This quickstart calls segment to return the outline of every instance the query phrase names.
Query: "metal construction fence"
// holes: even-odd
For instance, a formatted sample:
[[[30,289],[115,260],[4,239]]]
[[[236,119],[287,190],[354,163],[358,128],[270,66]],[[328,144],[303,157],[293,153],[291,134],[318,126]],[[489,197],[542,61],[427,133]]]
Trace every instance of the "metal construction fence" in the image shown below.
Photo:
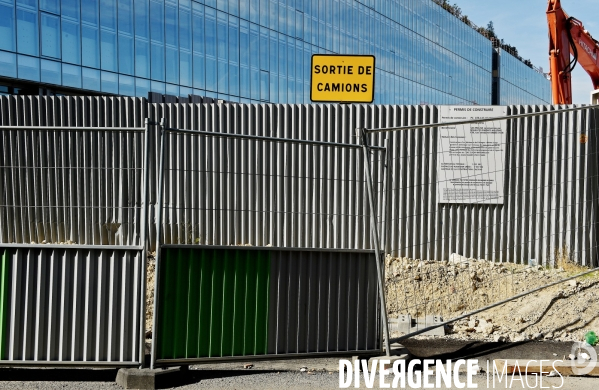
[[[557,106],[506,106],[506,116],[535,112],[542,115],[507,121],[506,157],[504,167],[506,202],[502,205],[476,204],[451,204],[440,202],[437,186],[439,179],[436,174],[438,129],[430,127],[370,135],[371,146],[383,146],[386,138],[391,152],[389,187],[384,198],[380,195],[383,188],[375,187],[381,235],[385,253],[414,259],[447,260],[452,253],[507,262],[525,262],[530,258],[549,265],[556,250],[567,246],[579,264],[590,265],[596,257],[593,247],[595,229],[580,229],[576,226],[594,226],[594,204],[586,194],[596,186],[595,166],[596,142],[594,135],[596,107],[568,112]],[[158,123],[163,117],[167,127],[225,133],[288,138],[298,138],[350,144],[356,144],[355,128],[381,128],[430,124],[438,122],[440,106],[305,105],[187,104],[148,104],[145,99],[118,97],[59,97],[1,96],[0,113],[3,125],[142,126],[146,117]],[[346,220],[335,221],[335,229],[325,228],[314,230],[310,220],[297,219],[292,229],[268,229],[247,215],[241,228],[230,228],[233,221],[227,221],[227,227],[213,234],[214,222],[206,221],[210,234],[201,237],[201,243],[212,245],[263,245],[305,247],[317,241],[327,248],[373,249],[368,235],[361,231],[357,235],[352,226],[341,226]],[[193,169],[196,147],[203,147],[202,154],[214,159],[215,170],[225,165],[222,140],[202,144],[173,141],[168,146],[178,151],[171,154],[182,170]],[[150,148],[148,204],[156,206],[158,147],[158,132],[151,129],[149,139]],[[335,153],[316,156],[326,175],[346,175],[358,168],[342,160],[338,166],[332,164]],[[164,243],[179,243],[179,220],[184,221],[184,217],[173,214],[166,222]],[[338,207],[354,200],[348,192],[327,190],[328,202]],[[227,186],[217,196],[208,193],[212,209],[222,208],[218,202],[231,202],[231,189]],[[281,166],[301,166],[308,155],[297,153],[287,155]],[[151,223],[149,241],[155,243],[156,226]],[[579,143],[583,130],[588,132],[588,143]],[[122,154],[141,154],[141,150],[123,150]],[[149,209],[149,220],[153,222],[155,206]],[[383,181],[373,170],[375,185]],[[275,160],[264,157],[264,164],[274,164]],[[0,234],[0,240],[7,243],[7,238]]]
[[[152,360],[152,367],[210,360],[256,359],[381,352],[381,324],[386,327],[379,308],[384,308],[381,251],[351,249],[356,243],[380,240],[371,226],[379,226],[371,211],[375,209],[373,176],[381,180],[376,187],[383,192],[386,155],[384,148],[307,139],[171,128],[165,127],[161,133],[158,181],[157,245]],[[302,234],[308,226],[313,231],[308,237]]]
[[[106,127],[62,126],[0,125],[0,145],[3,151],[0,161],[0,255],[2,260],[0,278],[0,365],[74,365],[141,366],[144,356],[143,346],[145,309],[144,302],[146,271],[147,181],[148,127]]]
[[[400,324],[407,318],[409,323],[398,326],[405,335],[391,340],[397,341],[433,326],[440,326],[511,300],[570,279],[577,273],[583,274],[598,270],[599,265],[597,228],[599,207],[598,112],[596,107],[563,107],[557,112],[521,108],[495,118],[475,118],[462,114],[460,120],[448,121],[446,115],[453,107],[432,111],[434,126],[409,124],[390,128],[364,130],[367,134],[390,133],[392,199],[386,211],[394,217],[386,228],[391,229],[386,242],[386,291],[388,314]]]
[[[590,267],[597,266],[597,107],[507,106],[502,120],[506,139],[493,144],[503,155],[485,175],[490,180],[503,180],[502,203],[481,201],[444,202],[440,188],[448,181],[437,173],[439,161],[446,153],[439,141],[442,106],[182,104],[148,103],[145,99],[116,97],[56,97],[0,96],[0,128],[3,153],[0,170],[0,253],[2,257],[0,292],[0,362],[32,362],[136,365],[142,361],[146,256],[143,249],[164,250],[162,261],[176,268],[157,277],[159,299],[172,300],[159,291],[184,274],[178,267],[203,266],[193,274],[202,278],[203,272],[222,272],[224,283],[230,283],[228,269],[239,275],[257,277],[262,294],[270,293],[275,279],[284,290],[303,285],[313,268],[297,269],[300,275],[281,284],[281,256],[307,258],[302,264],[327,264],[332,271],[344,260],[361,267],[365,253],[387,253],[387,296],[391,313],[454,315],[455,310],[466,310],[454,297],[468,293],[480,307],[520,293],[510,278],[517,270],[493,274],[494,296],[485,292],[482,264],[507,263],[550,267],[566,261]],[[255,333],[248,347],[241,348],[222,344],[222,350],[193,352],[194,335],[179,336],[172,351],[155,342],[153,362],[247,355],[335,351],[331,343],[315,344],[295,338],[295,349],[276,335],[277,345],[263,344]],[[379,349],[382,344],[371,344],[370,313],[367,322],[347,331],[357,335],[342,348]],[[248,258],[268,256],[268,283],[264,283],[265,270],[247,270]],[[225,269],[208,269],[212,255],[237,264]],[[422,282],[448,279],[447,289],[426,291]],[[339,275],[323,274],[319,285],[340,283]],[[268,303],[268,330],[278,329],[270,316],[282,321]],[[26,330],[49,323],[61,325],[48,328],[55,334]],[[304,248],[319,249],[331,256],[317,259]],[[346,283],[372,286],[370,275]],[[212,301],[226,317],[231,306]],[[175,319],[198,331],[203,324]],[[342,260],[346,249],[356,250],[355,258]],[[299,291],[293,302],[313,299]],[[146,118],[153,124],[162,120],[163,126],[143,126]],[[89,323],[90,318],[106,318],[107,323]],[[233,302],[252,298],[234,293]],[[196,297],[189,292],[184,296],[189,305]],[[209,324],[223,329],[224,321]],[[380,232],[380,239],[372,239],[372,232]],[[462,180],[476,176],[465,173]],[[55,307],[56,294],[62,295]]]

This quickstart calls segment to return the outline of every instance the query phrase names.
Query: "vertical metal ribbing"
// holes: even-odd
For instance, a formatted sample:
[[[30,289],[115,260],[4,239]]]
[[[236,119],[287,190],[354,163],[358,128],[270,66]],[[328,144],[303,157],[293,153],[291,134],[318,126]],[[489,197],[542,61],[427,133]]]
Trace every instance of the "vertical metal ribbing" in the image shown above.
[[[157,319],[159,311],[159,299],[160,261],[160,257],[162,238],[162,215],[163,209],[162,200],[164,173],[164,153],[165,153],[167,137],[165,135],[164,118],[161,118],[159,135],[160,147],[160,152],[158,168],[158,182],[157,191],[156,212],[155,216],[156,220],[156,252],[155,263],[156,261],[155,271],[153,321],[153,333],[151,353],[151,369],[155,368],[157,340],[158,330],[159,332]]]
[[[382,255],[379,249],[379,243],[378,225],[372,185],[372,177],[370,169],[370,155],[367,143],[366,136],[361,129],[356,129],[356,134],[362,146],[363,154],[363,161],[367,183],[367,193],[370,212],[371,228],[371,236],[375,254],[375,260],[377,267],[377,274],[381,312],[383,331],[385,342],[386,355],[390,357],[390,343],[385,294],[383,268],[381,265]]]

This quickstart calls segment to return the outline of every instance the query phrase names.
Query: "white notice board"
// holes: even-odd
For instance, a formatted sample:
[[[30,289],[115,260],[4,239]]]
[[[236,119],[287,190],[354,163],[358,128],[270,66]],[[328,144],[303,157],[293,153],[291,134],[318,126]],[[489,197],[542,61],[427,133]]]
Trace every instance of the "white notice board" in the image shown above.
[[[504,176],[506,145],[506,120],[499,120],[463,125],[452,125],[440,127],[438,133],[437,169],[438,203],[480,204],[503,204],[504,199]],[[440,106],[440,122],[449,122],[465,120],[493,118],[507,116],[507,110],[506,106]]]

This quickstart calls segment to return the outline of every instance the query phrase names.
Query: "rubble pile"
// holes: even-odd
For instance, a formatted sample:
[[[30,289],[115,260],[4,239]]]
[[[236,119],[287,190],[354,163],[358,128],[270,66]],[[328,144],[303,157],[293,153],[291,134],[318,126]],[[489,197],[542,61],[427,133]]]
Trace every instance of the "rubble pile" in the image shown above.
[[[500,301],[571,276],[565,270],[506,263],[497,263],[481,259],[466,258],[454,253],[448,261],[443,262],[415,259],[386,257],[386,284],[388,313],[391,318],[403,314],[409,314],[413,317],[424,317],[428,315],[441,315],[445,320],[457,317]],[[568,341],[581,340],[586,332],[599,329],[599,275],[591,275],[559,284],[455,322],[446,328],[447,337],[491,341],[558,340]]]

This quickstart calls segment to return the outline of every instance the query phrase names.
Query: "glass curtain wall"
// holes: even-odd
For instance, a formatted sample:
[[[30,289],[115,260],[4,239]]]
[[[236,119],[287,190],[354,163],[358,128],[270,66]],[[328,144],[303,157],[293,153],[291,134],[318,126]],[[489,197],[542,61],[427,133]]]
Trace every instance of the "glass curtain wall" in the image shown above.
[[[499,58],[499,85],[500,95],[499,104],[503,105],[522,104],[551,104],[551,85],[545,76],[541,73],[529,67],[510,54],[498,48]]]
[[[312,54],[375,54],[377,63],[375,104],[491,104],[492,49],[490,41],[429,0],[0,0],[0,71],[3,76],[116,94],[146,96],[149,91],[183,96],[193,94],[243,102],[309,103],[310,61]]]

